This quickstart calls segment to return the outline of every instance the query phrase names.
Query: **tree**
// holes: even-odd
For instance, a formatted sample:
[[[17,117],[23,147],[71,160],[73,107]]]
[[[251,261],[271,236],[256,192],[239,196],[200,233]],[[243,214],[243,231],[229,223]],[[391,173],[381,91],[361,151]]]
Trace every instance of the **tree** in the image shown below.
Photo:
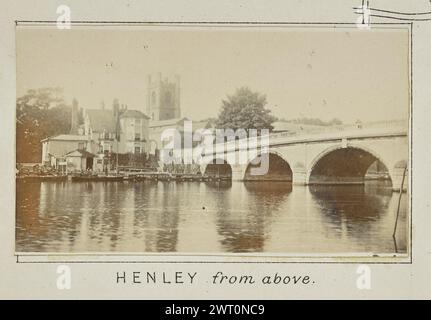
[[[71,124],[71,107],[64,102],[62,91],[60,88],[43,88],[35,90],[28,90],[26,94],[17,99],[16,130],[16,160],[18,163],[27,162],[41,162],[41,140],[51,136],[69,133]]]
[[[46,87],[44,88],[40,88],[36,90],[32,89],[28,90],[26,94],[21,97],[17,98],[17,107],[18,111],[22,111],[22,109],[26,107],[31,106],[37,109],[46,110],[52,107],[57,106],[64,104],[62,88],[54,88]]]
[[[236,90],[236,92],[232,95],[228,95],[226,100],[222,100],[222,107],[217,120],[217,128],[224,129],[232,129],[236,131],[238,129],[244,129],[248,132],[249,129],[259,129],[257,130],[266,129],[272,131],[273,128],[272,123],[277,119],[269,113],[271,113],[270,109],[265,109],[266,103],[267,105],[266,96],[257,92],[253,92],[247,87],[243,87]]]

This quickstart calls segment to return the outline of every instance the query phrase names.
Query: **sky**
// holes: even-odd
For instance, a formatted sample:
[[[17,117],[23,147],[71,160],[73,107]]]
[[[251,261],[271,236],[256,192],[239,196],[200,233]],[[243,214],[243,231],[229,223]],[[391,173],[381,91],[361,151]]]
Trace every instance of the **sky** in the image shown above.
[[[407,118],[409,102],[409,40],[407,30],[387,28],[364,30],[354,28],[254,27],[190,27],[156,26],[106,27],[72,26],[71,30],[61,30],[51,27],[35,27],[23,26],[17,27],[16,40],[17,64],[17,97],[23,95],[27,90],[50,86],[63,88],[66,101],[70,102],[75,97],[82,108],[100,108],[102,100],[110,108],[114,98],[118,98],[121,104],[127,104],[129,109],[146,110],[147,84],[147,75],[161,72],[164,77],[172,78],[177,73],[181,78],[181,115],[196,120],[218,116],[222,99],[244,85],[267,96],[268,107],[276,117],[288,119],[310,117],[326,120],[338,118],[347,123],[357,121],[376,121]]]

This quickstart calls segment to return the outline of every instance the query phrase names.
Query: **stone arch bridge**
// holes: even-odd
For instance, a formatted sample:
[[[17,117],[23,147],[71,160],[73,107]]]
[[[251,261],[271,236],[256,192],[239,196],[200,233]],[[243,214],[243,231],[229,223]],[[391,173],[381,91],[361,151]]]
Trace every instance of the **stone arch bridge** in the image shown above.
[[[234,180],[267,180],[290,181],[294,184],[304,185],[315,184],[355,184],[364,183],[367,172],[371,165],[378,160],[380,165],[384,167],[395,191],[400,189],[404,174],[409,162],[409,141],[408,126],[406,122],[398,121],[372,125],[331,127],[325,130],[294,135],[286,133],[269,134],[266,146],[258,141],[255,150],[255,158],[251,157],[245,162],[239,160],[241,152],[247,151],[238,140],[216,146],[212,151],[203,153],[201,171],[210,174],[216,172],[229,175]],[[255,175],[251,174],[252,167],[259,167],[259,159],[262,154],[268,156],[270,166],[264,175]],[[408,171],[406,171],[404,188],[405,190],[408,182]]]

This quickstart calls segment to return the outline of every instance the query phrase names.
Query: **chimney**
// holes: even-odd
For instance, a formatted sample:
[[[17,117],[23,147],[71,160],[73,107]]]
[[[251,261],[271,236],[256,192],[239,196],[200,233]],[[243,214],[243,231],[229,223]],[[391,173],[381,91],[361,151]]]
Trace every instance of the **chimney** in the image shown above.
[[[119,102],[117,98],[115,98],[113,102],[113,114],[116,119],[119,115],[120,107]]]
[[[74,97],[72,102],[71,121],[71,125],[70,134],[78,134],[79,123],[78,122],[78,102]]]
[[[152,79],[151,75],[148,75],[147,78],[147,96],[146,111],[147,115],[149,115],[151,111],[151,93]]]

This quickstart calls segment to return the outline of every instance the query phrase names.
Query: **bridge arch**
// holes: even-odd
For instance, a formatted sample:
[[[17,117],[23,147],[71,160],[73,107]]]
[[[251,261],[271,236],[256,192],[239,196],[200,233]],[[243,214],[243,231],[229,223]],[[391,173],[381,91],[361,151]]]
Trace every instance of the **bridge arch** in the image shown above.
[[[201,172],[205,175],[210,177],[214,177],[227,178],[232,179],[232,167],[226,160],[219,158],[213,158],[202,165]]]
[[[306,179],[306,184],[350,184],[363,183],[368,170],[372,164],[378,160],[383,166],[388,178],[392,181],[391,168],[383,158],[375,151],[361,145],[350,144],[346,147],[340,146],[336,146],[328,148],[316,156],[310,164]]]
[[[282,154],[276,151],[271,150],[267,153],[269,158],[269,165],[266,174],[260,175],[252,175],[251,171],[253,167],[257,168],[261,166],[260,161],[256,163],[254,162],[262,155],[259,155],[250,161],[245,168],[243,176],[243,181],[283,181],[292,182],[293,178],[293,171],[289,163]]]

